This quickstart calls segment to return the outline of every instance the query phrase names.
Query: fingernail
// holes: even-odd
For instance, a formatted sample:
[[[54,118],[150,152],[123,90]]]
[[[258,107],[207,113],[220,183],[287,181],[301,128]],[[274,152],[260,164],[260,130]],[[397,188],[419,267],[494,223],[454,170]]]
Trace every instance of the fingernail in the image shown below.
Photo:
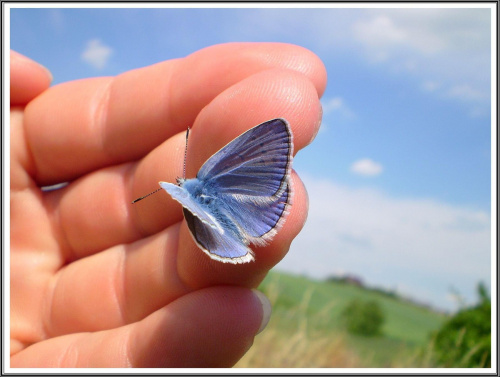
[[[258,334],[264,330],[268,323],[271,315],[272,310],[271,305],[267,297],[261,292],[255,289],[252,290],[261,303],[262,307],[262,313],[263,311],[261,324],[257,333]]]
[[[319,107],[320,105],[319,112],[318,123],[318,127],[317,127],[319,131],[319,128],[322,122],[324,112],[323,114],[323,107],[320,101]]]

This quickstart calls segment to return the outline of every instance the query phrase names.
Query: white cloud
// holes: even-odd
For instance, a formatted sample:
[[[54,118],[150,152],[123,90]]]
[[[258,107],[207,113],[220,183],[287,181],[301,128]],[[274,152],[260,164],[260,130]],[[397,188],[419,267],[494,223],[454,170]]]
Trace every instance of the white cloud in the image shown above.
[[[353,45],[361,48],[364,55],[372,63],[384,64],[395,73],[403,72],[418,77],[425,83],[420,88],[442,99],[453,99],[467,104],[472,108],[477,108],[477,103],[482,102],[480,111],[468,109],[470,114],[488,113],[490,98],[490,9],[438,9],[376,9],[368,10],[352,23],[351,29]],[[430,76],[440,80],[429,80]]]
[[[376,176],[382,173],[383,169],[382,165],[368,158],[364,158],[356,161],[351,165],[351,172],[359,175],[366,176]]]
[[[67,26],[67,22],[64,16],[63,9],[54,8],[52,9],[47,9],[48,13],[48,18],[50,26],[54,29],[54,31],[58,32],[59,34],[66,31]]]
[[[425,92],[434,93],[438,98],[458,101],[468,106],[468,115],[473,118],[483,117],[488,115],[490,111],[490,106],[489,95],[484,91],[467,84],[459,84],[444,86],[440,83],[436,81],[426,80],[421,85],[421,89]]]
[[[487,116],[490,114],[490,109],[483,106],[472,106],[472,107],[469,111],[469,116],[473,118],[478,118],[482,117]]]
[[[474,102],[481,101],[486,98],[483,93],[479,90],[472,88],[470,85],[465,84],[461,85],[456,85],[450,88],[447,93],[449,97],[458,99],[465,102]]]
[[[402,47],[406,47],[419,53],[430,56],[435,54],[448,53],[455,51],[466,52],[476,52],[489,47],[489,11],[485,9],[436,9],[376,9],[367,12],[367,16],[353,23],[352,29],[354,38],[359,42],[371,49],[382,49],[383,53],[393,54]]]
[[[343,100],[339,97],[334,97],[324,101],[322,105],[323,105],[323,109],[324,113],[328,113],[332,111],[336,111],[341,108],[343,104]]]
[[[82,52],[81,57],[85,62],[98,69],[102,69],[107,65],[108,61],[114,51],[109,47],[105,45],[98,39],[89,40],[84,51]]]
[[[309,194],[310,208],[308,219],[304,229],[294,241],[289,253],[279,265],[278,269],[323,279],[339,270],[362,277],[366,283],[401,290],[416,298],[442,308],[455,309],[455,305],[447,300],[452,286],[470,303],[476,300],[476,285],[480,280],[489,285],[491,250],[490,218],[488,213],[426,199],[394,198],[373,189],[354,189],[336,184],[331,181],[302,176]]]
[[[262,35],[274,35],[275,39],[304,46],[317,53],[326,62],[344,59],[364,59],[372,63],[379,64],[391,74],[401,74],[401,82],[420,82],[430,81],[439,82],[441,90],[426,91],[431,95],[442,100],[451,100],[445,95],[446,90],[461,83],[466,84],[481,92],[484,96],[483,107],[489,107],[490,80],[491,9],[455,8],[395,8],[339,9],[334,7],[330,9],[322,7],[322,9],[308,9],[306,18],[303,9],[256,9],[236,14],[237,19],[229,18],[221,20],[220,31],[232,30],[233,39],[262,40]],[[328,73],[334,78],[342,73],[331,66]],[[488,109],[478,111],[474,109],[474,114],[489,113]],[[259,27],[255,28],[255,20],[259,20]],[[235,21],[240,26],[233,31]],[[378,75],[384,75],[383,70],[375,72]],[[294,27],[283,27],[283,25],[294,25]],[[468,104],[471,108],[476,104]]]
[[[400,28],[396,27],[392,19],[385,15],[379,15],[367,21],[358,21],[353,24],[353,31],[355,39],[369,47],[369,48],[374,54],[370,57],[374,60],[381,61],[388,59],[388,49],[395,45],[400,45],[408,41],[408,36],[406,32]]]
[[[441,84],[435,81],[427,80],[422,83],[421,88],[425,91],[429,92],[433,92],[437,90],[441,87]]]
[[[328,98],[322,98],[321,102],[323,110],[323,115],[329,115],[334,113],[339,114],[343,117],[347,119],[352,119],[356,117],[355,114],[345,102],[343,98],[339,96]]]

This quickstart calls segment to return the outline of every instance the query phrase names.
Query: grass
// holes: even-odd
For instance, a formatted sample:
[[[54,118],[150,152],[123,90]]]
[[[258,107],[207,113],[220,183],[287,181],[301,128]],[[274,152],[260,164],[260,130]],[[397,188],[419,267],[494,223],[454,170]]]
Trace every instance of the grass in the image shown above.
[[[399,367],[431,367],[432,345],[429,340],[429,334],[438,328],[446,317],[430,310],[375,291],[336,282],[313,281],[308,278],[273,272],[264,281],[259,288],[267,295],[273,305],[273,313],[267,328],[255,338],[254,345],[235,367],[257,368],[291,368],[326,367],[330,368]],[[340,324],[340,314],[347,304],[354,298],[365,300],[377,300],[383,309],[386,319],[382,332],[384,336],[374,337],[354,336],[346,333]]]

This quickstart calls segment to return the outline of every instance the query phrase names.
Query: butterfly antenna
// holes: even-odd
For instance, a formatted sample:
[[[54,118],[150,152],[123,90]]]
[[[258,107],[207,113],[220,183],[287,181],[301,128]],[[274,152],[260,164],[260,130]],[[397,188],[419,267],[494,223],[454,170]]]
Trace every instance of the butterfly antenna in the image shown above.
[[[190,128],[188,126],[186,134],[186,142],[184,159],[183,170],[183,178],[185,178],[186,174],[186,161],[188,144],[188,140]],[[161,190],[163,189],[161,188],[158,189],[146,195],[136,199],[131,203],[133,204],[151,195],[156,193]]]
[[[146,195],[134,200],[132,203],[133,204],[151,195],[156,193],[161,190],[163,189],[161,188],[158,189]]]
[[[186,178],[186,162],[188,146],[188,140],[190,128],[188,126],[187,130],[186,135],[185,156],[184,154],[183,174],[183,178]]]

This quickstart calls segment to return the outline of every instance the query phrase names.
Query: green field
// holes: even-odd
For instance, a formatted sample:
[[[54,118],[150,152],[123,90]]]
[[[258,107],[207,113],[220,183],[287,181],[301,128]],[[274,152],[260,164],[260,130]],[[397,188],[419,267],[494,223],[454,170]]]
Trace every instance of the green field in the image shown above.
[[[447,319],[444,315],[384,293],[338,282],[314,281],[308,278],[272,272],[259,287],[271,301],[273,308],[273,313],[267,328],[255,338],[255,344],[235,367],[259,367],[263,368],[312,367],[348,368],[363,367],[432,367],[431,359],[432,347],[429,335]],[[374,337],[354,336],[347,333],[341,325],[340,314],[349,302],[355,298],[362,300],[376,300],[384,313],[385,321],[382,330],[382,335]]]

